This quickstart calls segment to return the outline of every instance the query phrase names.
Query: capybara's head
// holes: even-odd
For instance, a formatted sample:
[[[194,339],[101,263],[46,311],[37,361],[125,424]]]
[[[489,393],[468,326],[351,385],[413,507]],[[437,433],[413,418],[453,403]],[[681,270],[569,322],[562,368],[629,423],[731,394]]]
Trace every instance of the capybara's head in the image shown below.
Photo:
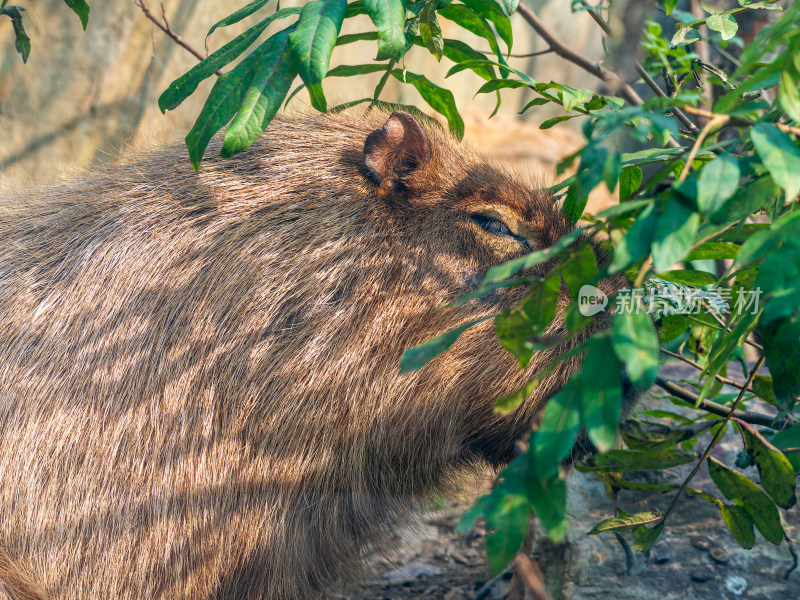
[[[542,352],[524,372],[498,341],[491,318],[469,329],[453,347],[416,373],[399,373],[403,351],[474,319],[491,315],[521,299],[526,289],[504,289],[460,307],[444,307],[479,286],[488,268],[550,245],[573,229],[552,198],[475,155],[435,124],[424,124],[405,112],[384,113],[375,111],[356,121],[350,116],[328,116],[304,121],[277,121],[270,136],[237,166],[213,163],[226,170],[252,169],[263,182],[264,197],[249,200],[260,205],[252,217],[265,237],[255,259],[264,264],[253,291],[264,300],[253,314],[264,331],[249,360],[265,361],[265,414],[273,415],[278,397],[283,411],[305,412],[309,421],[333,424],[369,452],[371,444],[378,444],[413,482],[416,464],[439,467],[483,458],[496,466],[512,458],[515,440],[527,433],[536,408],[564,382],[577,363],[567,360],[540,384],[532,397],[511,415],[501,416],[493,411],[497,398],[515,391],[553,358],[552,352]],[[282,173],[303,173],[300,180],[283,180]],[[565,290],[560,300],[561,309],[568,300]],[[543,274],[544,265],[527,274]]]

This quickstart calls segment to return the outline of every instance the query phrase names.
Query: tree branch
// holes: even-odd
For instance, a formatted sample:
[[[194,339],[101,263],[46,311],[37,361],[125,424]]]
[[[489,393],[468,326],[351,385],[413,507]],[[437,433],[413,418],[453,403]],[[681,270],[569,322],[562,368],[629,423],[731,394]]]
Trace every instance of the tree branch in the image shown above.
[[[546,589],[541,571],[537,564],[530,557],[523,553],[519,553],[515,558],[514,563],[517,573],[524,583],[526,588],[533,596],[534,600],[552,600],[552,598]]]
[[[200,61],[204,60],[206,57],[189,44],[185,39],[173,31],[167,19],[163,4],[161,5],[162,9],[162,13],[163,23],[153,14],[145,2],[145,0],[136,0],[135,3],[142,11],[147,19],[154,24],[176,43],[188,51]],[[216,74],[218,76],[222,75],[222,71],[217,71]]]
[[[622,80],[614,73],[606,69],[601,65],[574,51],[559,40],[553,34],[539,19],[533,11],[522,0],[518,6],[517,11],[526,21],[547,43],[553,52],[583,69],[601,80],[613,88],[619,89],[624,97],[631,103],[637,105],[643,104],[643,100],[631,86]]]
[[[754,125],[754,123],[745,119],[725,114],[718,114],[701,108],[697,108],[690,106],[686,106],[685,109],[688,113],[711,119],[715,118],[721,120],[725,126],[744,126],[749,127]],[[777,127],[783,131],[792,135],[800,136],[800,127],[791,126],[783,123],[772,123]]]
[[[636,60],[635,65],[635,70],[649,88],[658,96],[665,98],[668,96],[648,73],[640,63]],[[609,26],[596,11],[585,0],[581,0],[581,3],[592,18],[607,36],[611,37],[611,30]],[[675,116],[685,127],[694,132],[698,132],[698,127],[678,108],[676,107],[671,110]]]
[[[787,428],[796,424],[795,420],[787,418],[776,422],[774,418],[768,415],[745,410],[735,409],[732,416],[740,420],[756,425],[772,428],[778,430],[782,430]],[[661,377],[656,377],[655,384],[674,396],[687,402],[697,405],[698,396],[673,382],[666,380]],[[698,406],[713,414],[725,417],[731,412],[729,407],[707,400],[703,400]]]
[[[703,367],[696,362],[678,353],[672,352],[663,348],[659,348],[660,352],[666,355],[679,360],[687,364],[700,371],[703,371]],[[740,383],[718,374],[714,377],[722,383],[740,389],[744,389]],[[747,392],[757,395],[753,389],[746,389]]]
[[[713,448],[719,441],[726,430],[728,424],[737,411],[737,408],[745,393],[745,389],[742,389],[733,403],[730,408],[723,407],[726,411],[724,422],[717,430],[711,441],[693,469],[684,481],[674,496],[670,504],[659,521],[659,524],[663,524],[676,505],[680,497],[699,470],[702,465],[709,457]],[[765,362],[765,358],[762,354],[750,374],[745,384],[745,388],[750,387],[755,376]]]

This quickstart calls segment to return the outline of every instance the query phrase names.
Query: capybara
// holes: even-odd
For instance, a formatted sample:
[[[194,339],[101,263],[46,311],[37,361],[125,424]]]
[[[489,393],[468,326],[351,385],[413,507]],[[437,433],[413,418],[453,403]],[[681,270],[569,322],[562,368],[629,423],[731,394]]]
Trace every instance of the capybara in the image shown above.
[[[514,391],[553,358],[541,352],[524,371],[498,341],[490,319],[467,331],[451,349],[417,372],[399,374],[402,352],[470,320],[493,313],[521,298],[522,288],[504,289],[461,306],[442,307],[478,286],[488,267],[551,244],[572,229],[551,198],[477,157],[438,126],[420,122],[408,113],[369,112],[279,117],[251,149],[231,159],[208,158],[197,175],[179,146],[149,151],[60,186],[12,194],[0,207],[0,586],[9,598],[60,600],[300,600],[321,597],[359,578],[364,555],[379,548],[391,527],[469,468],[507,463],[541,405],[578,365],[573,359],[557,368],[522,406],[506,417],[492,411],[497,398]]]

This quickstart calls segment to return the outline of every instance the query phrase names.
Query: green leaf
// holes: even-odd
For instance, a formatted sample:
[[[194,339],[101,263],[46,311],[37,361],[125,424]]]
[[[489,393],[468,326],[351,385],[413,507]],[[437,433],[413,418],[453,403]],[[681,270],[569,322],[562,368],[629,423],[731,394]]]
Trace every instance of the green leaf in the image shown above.
[[[254,0],[242,8],[234,12],[216,23],[211,27],[206,35],[206,41],[217,28],[226,27],[239,22],[251,15],[267,4],[271,0]],[[292,14],[299,14],[302,8],[282,9],[292,11]]]
[[[529,483],[527,494],[540,523],[551,540],[557,543],[563,540],[567,530],[566,505],[566,484],[563,478],[557,476],[545,481],[533,481]]]
[[[580,373],[580,400],[581,420],[590,439],[600,452],[610,450],[616,440],[616,433],[622,405],[621,364],[616,358],[608,336],[601,338],[593,338],[588,345]]]
[[[609,274],[619,273],[649,253],[658,215],[655,208],[655,204],[651,204],[643,209],[620,243],[616,247],[609,268]]]
[[[25,32],[22,21],[22,14],[24,8],[16,6],[6,6],[0,9],[0,15],[4,14],[10,17],[15,35],[15,49],[21,56],[23,63],[26,63],[30,53],[31,45],[29,36]]]
[[[659,274],[659,277],[667,281],[689,286],[699,286],[708,285],[716,283],[717,279],[715,275],[704,271],[688,270],[670,270]]]
[[[792,319],[784,317],[760,325],[759,332],[763,340],[766,363],[773,377],[773,386],[778,406],[785,410],[792,410],[800,393],[800,320],[796,317]]]
[[[492,267],[488,270],[481,287],[493,283],[502,281],[509,278],[522,269],[527,269],[547,261],[565,250],[583,234],[585,227],[579,227],[570,233],[563,236],[554,244],[549,247],[509,261],[503,264]]]
[[[684,26],[679,29],[673,37],[670,43],[671,46],[676,47],[692,43],[701,39],[698,33],[693,28]]]
[[[787,65],[782,72],[779,84],[778,97],[781,105],[789,117],[796,122],[800,122],[800,92],[798,89],[800,82],[798,82],[797,71],[791,65]]]
[[[784,536],[784,531],[781,525],[778,509],[774,502],[748,478],[729,468],[713,457],[709,457],[709,472],[714,482],[726,498],[733,501],[747,512],[758,529],[766,539],[776,545],[780,544]]]
[[[669,15],[678,3],[679,0],[659,0],[659,3],[664,7],[666,15]]]
[[[800,448],[800,425],[795,425],[779,432],[772,438],[771,443],[777,448],[781,450],[786,450],[790,448]],[[795,473],[800,472],[800,453],[791,453],[784,456],[792,463]]]
[[[175,108],[194,92],[201,82],[235,59],[251,46],[273,20],[280,17],[275,13],[247,30],[217,50],[180,77],[172,82],[160,96],[157,102],[162,113]],[[236,77],[229,76],[226,81],[228,87]]]
[[[720,208],[736,191],[739,185],[740,172],[739,167],[735,159],[729,155],[721,155],[704,165],[697,180],[697,203],[701,212],[706,215],[711,214]]]
[[[632,491],[655,492],[664,492],[678,489],[678,485],[670,483],[648,483],[636,481],[629,481],[624,479],[620,476],[612,472],[600,471],[596,471],[595,475],[614,488],[619,489],[623,489]]]
[[[570,454],[581,426],[580,420],[581,412],[581,398],[580,379],[573,375],[564,387],[551,397],[546,403],[541,423],[532,442],[535,471],[541,480],[546,480],[558,474],[560,462]]]
[[[462,333],[471,327],[494,316],[492,315],[470,321],[429,341],[405,351],[401,360],[400,373],[402,374],[417,370],[421,368],[430,361],[447,350],[455,343]]]
[[[502,415],[509,414],[514,410],[533,393],[541,381],[547,377],[561,363],[583,352],[586,341],[576,345],[568,351],[564,352],[552,361],[532,379],[515,392],[507,396],[502,397],[495,403],[495,411]]]
[[[462,41],[453,39],[444,39],[444,43],[443,52],[444,56],[456,63],[467,61],[485,61],[484,65],[475,65],[471,67],[472,71],[484,79],[489,80],[495,79],[495,70],[490,61],[481,53]]]
[[[543,130],[549,129],[558,123],[566,121],[574,117],[574,115],[568,115],[564,116],[554,117],[546,120],[540,124],[539,128]]]
[[[406,45],[405,29],[406,15],[405,0],[364,0],[364,4],[367,13],[378,30],[378,52],[375,60],[398,59]]]
[[[604,471],[609,472],[629,472],[643,470],[661,470],[697,460],[697,455],[678,450],[660,451],[616,450],[612,450],[602,454],[595,455],[585,461],[576,463],[576,469],[582,472]]]
[[[435,110],[444,116],[447,120],[451,132],[459,141],[464,135],[464,124],[456,106],[452,92],[433,83],[422,75],[399,69],[395,69],[391,74],[399,81],[412,84],[427,103]]]
[[[687,261],[704,260],[712,260],[735,259],[739,251],[740,247],[736,244],[724,242],[710,241],[702,244],[689,252],[686,258]]]
[[[245,92],[258,69],[262,56],[272,51],[274,42],[270,38],[244,59],[233,69],[219,77],[211,91],[200,114],[185,139],[191,163],[195,170],[199,170],[204,153],[211,138],[235,116],[239,109]],[[289,27],[275,36],[281,36],[293,26]]]
[[[796,502],[794,470],[790,462],[782,453],[751,426],[741,421],[737,422],[744,441],[745,448],[755,461],[761,478],[761,484],[766,492],[779,507],[786,508],[792,508]]]
[[[502,0],[503,5],[508,15],[512,15],[517,9],[520,0]]]
[[[798,311],[800,291],[800,240],[789,239],[769,254],[761,265],[754,283],[754,293],[767,296],[767,301],[761,321],[762,326],[774,320],[786,317],[790,318]]]
[[[771,376],[757,375],[753,377],[751,386],[757,395],[763,400],[774,405],[776,400],[773,388],[773,381]]]
[[[688,318],[682,315],[668,315],[661,318],[661,324],[657,331],[660,344],[665,344],[681,336],[689,327],[691,323]]]
[[[656,512],[642,512],[633,514],[625,514],[621,516],[604,520],[594,526],[586,535],[595,535],[602,532],[611,531],[619,532],[628,531],[636,527],[654,522],[661,518],[660,514]]]
[[[586,245],[580,247],[568,258],[562,264],[562,276],[573,298],[577,298],[581,286],[588,283],[598,272],[596,255],[590,246]]]
[[[742,347],[746,338],[754,328],[761,310],[756,313],[746,313],[738,316],[736,324],[730,332],[721,330],[717,332],[716,338],[709,352],[709,359],[702,373],[706,378],[698,398],[698,404],[708,396],[716,381],[715,376],[726,366],[729,359],[736,348]]]
[[[641,185],[643,177],[642,170],[636,165],[622,168],[619,179],[619,198],[620,202],[624,202],[633,198]]]
[[[620,310],[613,315],[611,323],[612,341],[614,351],[619,359],[624,363],[631,382],[641,391],[647,390],[655,380],[658,370],[659,361],[658,338],[654,330],[652,322],[646,313],[638,311],[635,306],[631,311]]]
[[[755,536],[753,526],[753,522],[748,513],[745,509],[737,505],[730,505],[722,504],[719,508],[724,521],[738,543],[745,549],[751,549],[755,543]]]
[[[327,104],[321,89],[321,83],[327,73],[331,55],[343,21],[346,8],[346,0],[312,0],[304,5],[298,21],[293,31],[289,34],[288,43],[289,54],[299,75],[309,89],[312,106],[321,112],[327,112]]]
[[[635,550],[642,552],[646,552],[649,551],[662,532],[664,527],[664,522],[649,530],[645,525],[635,528],[633,532],[634,542],[631,547]]]
[[[85,0],[65,0],[65,2],[78,16],[81,22],[83,28],[85,31],[87,27],[90,8]]]
[[[758,123],[750,129],[750,137],[754,144],[757,152],[775,181],[786,193],[787,200],[793,200],[800,191],[800,179],[797,175],[800,171],[800,150],[792,141],[790,137],[775,126],[765,123]]]
[[[526,83],[517,80],[505,79],[495,79],[482,85],[476,93],[477,94],[494,92],[499,89],[510,88],[519,88],[528,87]]]
[[[361,41],[377,41],[378,37],[378,33],[374,31],[367,32],[364,32],[352,34],[342,34],[337,37],[336,46],[342,46]]]
[[[784,215],[767,227],[750,235],[745,237],[746,241],[742,246],[736,261],[738,265],[745,266],[765,256],[786,240],[795,240],[800,238],[800,211],[795,210]]]
[[[713,14],[707,18],[706,23],[708,28],[714,31],[720,32],[723,40],[728,40],[735,36],[738,29],[738,26],[733,16],[730,14],[719,13],[721,14]]]
[[[489,45],[493,53],[501,59],[502,54],[497,43],[497,40],[494,32],[486,20],[464,5],[450,5],[438,11],[439,16],[454,22],[463,28],[485,39]]]
[[[499,503],[495,510],[487,515],[487,524],[486,547],[491,573],[496,574],[502,571],[520,549],[527,533],[531,507],[529,502],[524,496],[517,494],[507,494]]]
[[[717,506],[725,523],[739,544],[746,549],[752,548],[755,543],[755,537],[753,527],[753,522],[746,510],[737,505],[729,505],[724,503],[713,495],[698,490],[686,489],[688,495],[696,495]]]
[[[363,14],[368,14],[367,11],[364,0],[355,0],[348,2],[347,10],[345,14],[345,19],[355,16]]]
[[[532,287],[521,303],[509,309],[504,309],[496,319],[496,330],[501,342],[505,348],[519,359],[521,367],[527,365],[531,359],[534,352],[540,349],[541,343],[537,342],[536,337],[542,335],[555,316],[560,286],[560,277],[556,271],[546,280]]]
[[[654,423],[645,423],[631,419],[620,422],[620,432],[623,440],[630,448],[638,450],[663,450],[695,437],[704,431],[719,424],[721,420],[702,421],[697,423],[680,427],[675,427]]]
[[[236,116],[226,131],[221,152],[222,157],[229,157],[250,147],[266,129],[278,111],[297,74],[294,65],[287,54],[288,39],[290,35],[290,27],[269,38],[259,53],[260,57],[249,84],[243,93],[242,101]]]
[[[532,107],[544,105],[549,103],[550,101],[545,98],[537,97],[529,102],[520,110],[518,114],[522,114]]]
[[[673,197],[669,197],[663,210],[658,217],[655,225],[652,246],[653,268],[660,273],[665,271],[675,263],[684,258],[694,241],[700,222],[700,215],[688,208]]]
[[[437,60],[441,60],[443,53],[443,43],[442,32],[436,14],[436,9],[438,5],[438,0],[427,0],[419,15],[419,33],[425,45],[432,54],[436,56]]]
[[[766,204],[775,200],[781,193],[770,175],[766,174],[751,181],[737,189],[733,196],[711,215],[711,222],[719,224],[725,224],[748,217],[754,212]]]
[[[373,64],[351,65],[340,65],[329,70],[326,77],[348,77],[385,71],[387,65],[384,63],[371,63]]]
[[[489,0],[462,0],[463,4],[467,6],[478,15],[491,22],[494,26],[500,39],[504,42],[509,53],[513,45],[513,35],[511,23],[509,18],[495,1]]]

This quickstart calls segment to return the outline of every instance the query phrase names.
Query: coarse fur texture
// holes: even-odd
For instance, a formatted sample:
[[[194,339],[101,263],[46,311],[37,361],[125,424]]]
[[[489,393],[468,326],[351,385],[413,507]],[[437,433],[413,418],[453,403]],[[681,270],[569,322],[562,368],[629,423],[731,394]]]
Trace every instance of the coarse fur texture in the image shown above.
[[[358,582],[362,554],[380,547],[388,528],[466,469],[487,462],[498,467],[512,458],[514,441],[527,432],[537,410],[578,365],[565,360],[511,416],[493,412],[496,399],[515,390],[553,358],[539,353],[525,372],[499,344],[490,319],[467,331],[454,347],[418,372],[399,375],[400,358],[407,349],[470,320],[489,315],[519,299],[523,289],[504,290],[459,307],[439,309],[477,286],[487,268],[554,242],[571,229],[551,199],[483,161],[435,126],[420,127],[412,117],[376,112],[278,117],[254,147],[230,160],[208,158],[197,175],[178,146],[149,152],[66,185],[16,195],[0,204],[0,578],[9,598],[24,600],[176,599],[299,600],[323,597],[333,586]],[[512,235],[495,235],[476,224],[476,213],[505,222]]]

